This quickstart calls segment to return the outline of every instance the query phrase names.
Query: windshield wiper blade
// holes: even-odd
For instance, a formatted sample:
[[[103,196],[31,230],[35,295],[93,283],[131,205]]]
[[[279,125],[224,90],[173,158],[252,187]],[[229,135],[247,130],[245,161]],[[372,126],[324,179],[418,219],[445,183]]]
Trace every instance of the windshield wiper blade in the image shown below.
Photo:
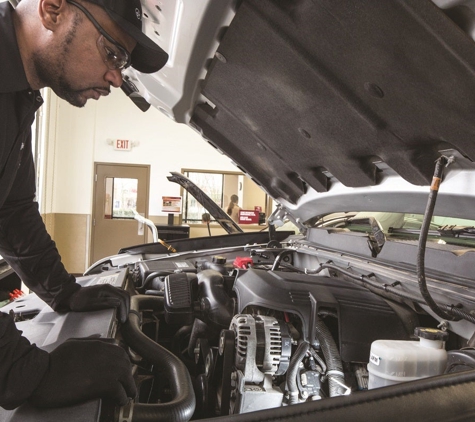
[[[471,226],[471,227],[451,225],[446,225],[441,227],[436,231],[441,235],[439,236],[452,237],[475,237],[475,227]]]
[[[410,234],[419,235],[420,233],[420,229],[404,228],[399,228],[389,227],[388,229],[388,233],[391,234]],[[438,231],[434,230],[431,230],[428,232],[429,236],[438,236],[440,235]]]
[[[466,238],[475,237],[475,227],[471,226],[471,227],[451,225],[447,225],[439,227],[435,230],[429,230],[428,235],[431,236],[443,237]],[[396,228],[391,227],[388,229],[388,233],[393,234],[412,234],[417,235],[420,233],[420,229]]]

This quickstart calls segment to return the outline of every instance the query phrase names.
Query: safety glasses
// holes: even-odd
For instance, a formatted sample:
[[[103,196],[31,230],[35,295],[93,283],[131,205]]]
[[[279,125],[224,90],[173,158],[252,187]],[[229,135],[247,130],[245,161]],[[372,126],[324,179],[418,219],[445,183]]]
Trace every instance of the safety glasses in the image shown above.
[[[114,70],[121,70],[130,66],[131,62],[131,58],[129,53],[105,31],[88,10],[81,5],[71,0],[67,0],[67,2],[73,5],[82,11],[100,33],[100,35],[97,41],[97,46],[103,60],[109,69]]]

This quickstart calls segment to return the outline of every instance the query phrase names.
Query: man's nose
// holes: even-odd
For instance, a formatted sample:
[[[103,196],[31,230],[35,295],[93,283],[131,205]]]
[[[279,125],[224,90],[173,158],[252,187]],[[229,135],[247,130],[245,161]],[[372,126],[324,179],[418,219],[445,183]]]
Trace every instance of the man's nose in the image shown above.
[[[118,88],[122,85],[122,75],[121,70],[117,69],[109,69],[106,73],[104,77],[105,80],[110,83],[113,87]]]

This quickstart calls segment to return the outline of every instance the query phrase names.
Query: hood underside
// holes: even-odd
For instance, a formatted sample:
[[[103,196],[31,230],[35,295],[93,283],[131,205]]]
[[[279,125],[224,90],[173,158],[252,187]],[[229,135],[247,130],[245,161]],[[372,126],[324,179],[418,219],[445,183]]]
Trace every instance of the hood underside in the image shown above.
[[[274,198],[298,215],[299,203],[307,204],[319,193],[331,192],[333,186],[368,189],[385,182],[386,174],[401,176],[405,181],[417,186],[430,184],[435,160],[446,151],[463,161],[462,167],[471,170],[475,154],[475,44],[470,34],[475,15],[468,1],[388,0],[245,0],[237,4],[233,2],[205,2],[187,58],[187,72],[181,79],[183,90],[179,99],[172,99],[154,84],[163,81],[176,65],[173,44],[167,46],[172,50],[170,66],[152,77],[136,76],[135,81],[149,101],[179,121],[192,125],[212,144],[227,155]],[[216,52],[210,63],[210,53]]]

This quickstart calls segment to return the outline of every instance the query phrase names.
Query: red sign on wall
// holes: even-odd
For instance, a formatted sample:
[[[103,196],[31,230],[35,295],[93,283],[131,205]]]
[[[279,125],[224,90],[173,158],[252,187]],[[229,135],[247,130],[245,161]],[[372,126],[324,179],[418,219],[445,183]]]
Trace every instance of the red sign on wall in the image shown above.
[[[259,222],[259,211],[251,210],[240,210],[239,215],[239,224],[258,224]]]
[[[132,142],[129,140],[122,140],[116,139],[114,142],[114,148],[115,150],[130,151],[132,148]]]

